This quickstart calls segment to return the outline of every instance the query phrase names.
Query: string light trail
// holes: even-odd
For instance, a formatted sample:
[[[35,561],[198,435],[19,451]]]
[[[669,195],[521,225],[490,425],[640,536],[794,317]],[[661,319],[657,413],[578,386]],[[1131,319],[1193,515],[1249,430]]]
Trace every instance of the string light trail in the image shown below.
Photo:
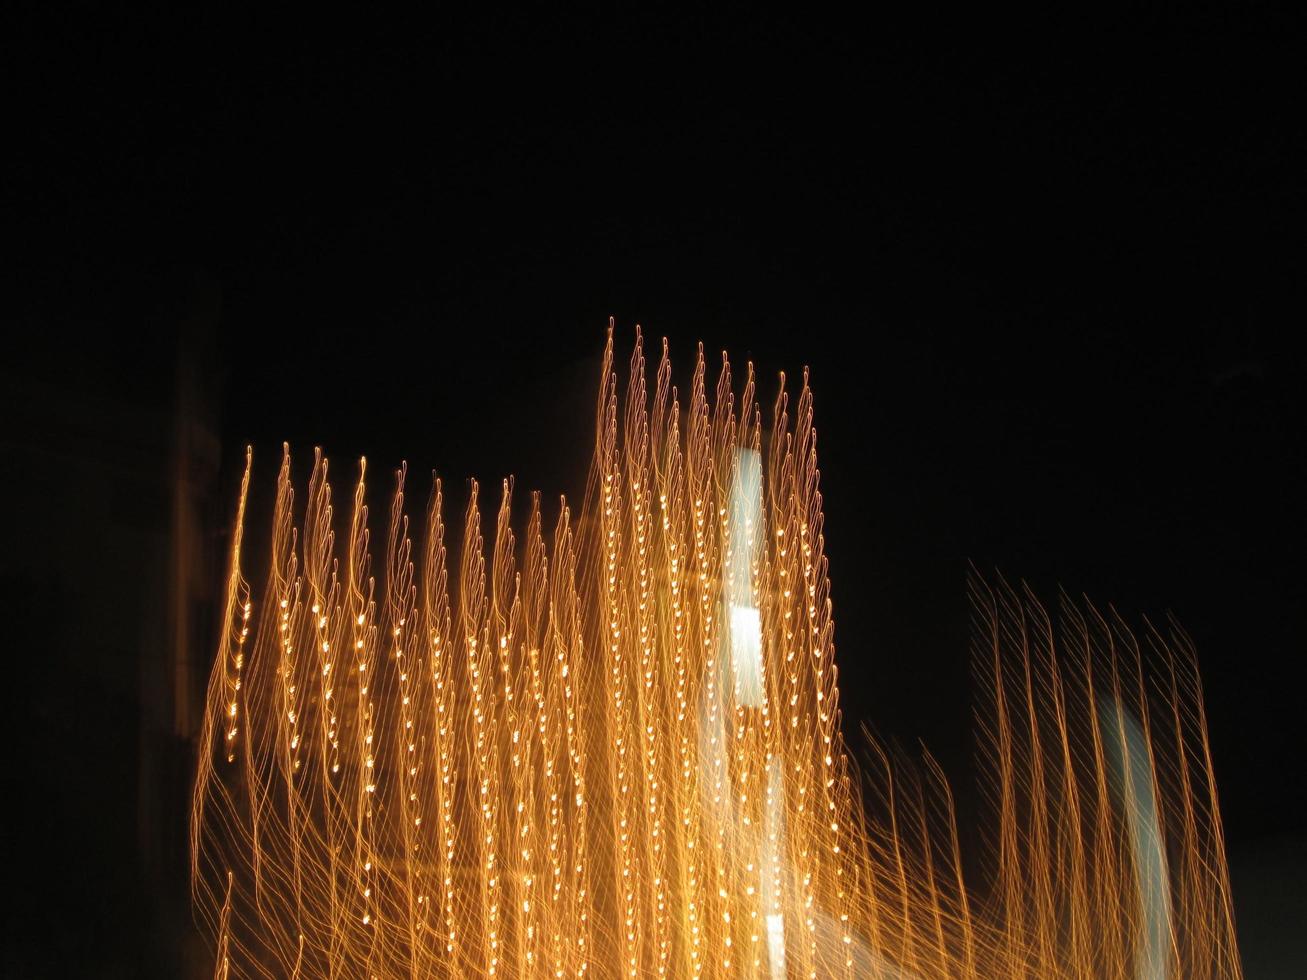
[[[346,512],[338,515],[326,457],[316,452],[303,506],[297,505],[289,449],[283,451],[265,556],[253,562],[244,537],[253,458],[247,452],[222,609],[224,626],[210,678],[191,816],[192,897],[221,977],[560,977],[1211,978],[1241,977],[1217,800],[1194,649],[1178,626],[1130,628],[1118,615],[1063,596],[1052,616],[1027,589],[971,575],[982,772],[993,807],[992,866],[984,881],[966,882],[953,797],[938,763],[888,751],[870,738],[860,766],[843,743],[812,397],[805,374],[793,399],[784,378],[765,427],[750,364],[738,393],[724,355],[713,395],[701,346],[686,398],[674,385],[666,341],[650,389],[639,331],[621,391],[610,327],[601,380],[589,490],[578,512],[561,500],[550,533],[538,493],[521,505],[505,480],[488,526],[475,482],[460,523],[448,529],[445,486],[436,479],[419,528],[410,527],[406,468],[396,471],[381,553],[374,559],[365,462],[360,461]],[[244,576],[257,563],[267,576],[256,590]]]

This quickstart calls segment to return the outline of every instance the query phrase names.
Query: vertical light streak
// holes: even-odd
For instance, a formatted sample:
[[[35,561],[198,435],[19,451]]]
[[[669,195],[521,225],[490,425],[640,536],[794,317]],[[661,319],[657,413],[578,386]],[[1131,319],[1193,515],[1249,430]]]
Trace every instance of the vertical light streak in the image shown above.
[[[374,753],[375,719],[371,691],[376,657],[377,629],[374,623],[373,581],[370,577],[369,533],[367,527],[368,509],[365,503],[366,458],[361,458],[353,502],[347,570],[347,595],[353,660],[358,670],[352,671],[355,693],[355,765],[353,874],[355,921],[351,923],[365,969],[374,970],[378,954],[378,937],[381,933],[377,891],[380,883],[380,869],[374,824],[374,801],[378,778]]]
[[[459,772],[456,766],[456,737],[454,711],[458,706],[453,698],[454,679],[451,646],[452,629],[443,518],[443,489],[441,481],[433,475],[434,486],[427,518],[428,531],[423,568],[423,617],[429,644],[430,717],[428,726],[434,749],[427,757],[433,756],[437,775],[433,788],[438,832],[435,843],[437,887],[440,893],[440,934],[437,944],[443,947],[445,956],[436,960],[451,971],[461,961],[459,947],[460,935],[456,923],[455,888],[455,851],[457,836],[454,813],[455,795]]]

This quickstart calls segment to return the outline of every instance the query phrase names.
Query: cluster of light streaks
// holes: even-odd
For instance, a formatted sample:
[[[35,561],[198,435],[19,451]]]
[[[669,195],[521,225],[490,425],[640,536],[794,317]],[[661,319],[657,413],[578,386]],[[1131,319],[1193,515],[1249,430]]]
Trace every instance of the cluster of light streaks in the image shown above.
[[[278,475],[264,589],[249,589],[243,540],[251,461],[241,485],[219,648],[211,676],[190,825],[194,903],[216,946],[216,975],[285,977],[593,976],[896,977],[1234,977],[1239,975],[1218,811],[1193,653],[1182,632],[1147,629],[1142,647],[1121,619],[1066,600],[1056,628],[1032,595],[973,577],[979,676],[987,698],[978,723],[995,810],[994,868],[986,888],[964,884],[952,796],[936,763],[895,760],[871,741],[872,763],[860,777],[842,742],[812,400],[806,377],[792,406],[783,378],[765,434],[750,365],[738,402],[725,356],[712,398],[701,347],[685,403],[672,380],[665,340],[651,395],[638,331],[625,393],[619,393],[611,326],[597,405],[594,465],[581,511],[561,501],[548,543],[539,494],[515,513],[511,480],[502,484],[488,554],[477,486],[473,482],[451,581],[443,484],[435,479],[421,534],[409,530],[403,468],[396,472],[380,576],[373,576],[364,463],[360,463],[347,519],[336,518],[326,458],[316,453],[303,509],[297,511],[288,449]]]

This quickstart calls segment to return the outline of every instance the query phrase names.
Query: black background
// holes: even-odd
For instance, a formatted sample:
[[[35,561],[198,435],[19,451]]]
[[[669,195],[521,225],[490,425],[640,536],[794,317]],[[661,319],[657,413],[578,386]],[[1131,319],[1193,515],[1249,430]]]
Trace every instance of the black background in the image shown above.
[[[142,17],[98,8],[57,19],[29,17],[10,35],[5,326],[4,475],[10,542],[2,560],[9,662],[6,832],[23,912],[5,923],[11,975],[178,975],[190,946],[180,828],[190,749],[162,768],[148,761],[159,712],[142,653],[167,582],[170,504],[170,432],[198,404],[216,455],[202,477],[203,561],[220,568],[245,444],[254,444],[257,481],[271,482],[283,438],[304,464],[319,443],[339,466],[365,452],[380,476],[404,458],[419,475],[437,467],[457,489],[467,476],[580,495],[606,318],[615,316],[621,358],[641,322],[652,354],[664,335],[685,379],[698,341],[758,366],[769,405],[776,372],[812,368],[847,733],[863,722],[909,744],[923,737],[963,787],[970,781],[965,562],[1153,615],[1174,611],[1199,644],[1249,975],[1275,975],[1295,955],[1280,934],[1304,888],[1303,690],[1294,673],[1304,652],[1302,263],[1301,36],[1277,18],[1191,12],[1183,19],[950,21],[942,10],[838,22],[796,14],[491,16],[478,23],[397,23],[372,9],[271,23],[265,15],[160,8]],[[212,610],[200,609],[195,677],[207,671]]]

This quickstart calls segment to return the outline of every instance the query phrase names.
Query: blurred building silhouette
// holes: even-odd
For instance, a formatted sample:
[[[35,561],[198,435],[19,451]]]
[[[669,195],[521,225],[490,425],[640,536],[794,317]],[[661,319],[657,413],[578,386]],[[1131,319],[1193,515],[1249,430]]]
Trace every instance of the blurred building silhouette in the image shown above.
[[[188,897],[185,817],[207,651],[212,645],[212,594],[225,547],[221,509],[215,512],[220,459],[213,350],[219,315],[219,293],[199,275],[175,274],[133,312],[142,329],[129,337],[98,330],[93,313],[64,307],[44,314],[24,342],[35,347],[3,367],[4,428],[2,462],[10,519],[0,564],[0,590],[6,595],[9,675],[4,697],[13,746],[4,836],[17,855],[24,898],[5,920],[0,972],[8,976],[80,975],[93,962],[101,977],[190,976],[207,957],[195,956]]]

